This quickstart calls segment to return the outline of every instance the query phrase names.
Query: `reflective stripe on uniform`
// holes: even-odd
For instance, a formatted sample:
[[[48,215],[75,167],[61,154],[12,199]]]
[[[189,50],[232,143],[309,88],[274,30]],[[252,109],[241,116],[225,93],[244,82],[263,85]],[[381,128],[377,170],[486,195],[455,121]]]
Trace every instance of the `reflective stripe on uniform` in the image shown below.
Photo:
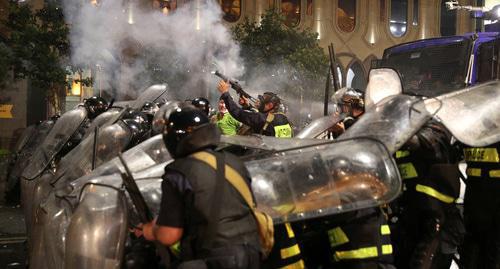
[[[466,171],[466,175],[469,176],[480,177],[481,175],[481,169],[479,168],[467,168]]]
[[[335,247],[343,244],[349,242],[349,240],[347,236],[344,232],[340,227],[335,227],[337,228],[331,229],[328,231],[328,235],[331,247]]]
[[[471,162],[500,162],[499,154],[498,153],[496,148],[465,148],[464,151],[465,160]]]
[[[490,170],[489,172],[489,176],[493,178],[500,178],[500,170]]]
[[[482,169],[480,168],[467,168],[466,171],[466,175],[469,176],[477,177],[481,177],[482,173]],[[488,172],[488,176],[491,178],[500,178],[500,170],[489,170]]]
[[[443,194],[436,190],[431,187],[419,184],[417,184],[416,187],[416,191],[423,193],[427,195],[435,198],[445,203],[451,203],[455,201],[455,199],[454,198],[447,195]]]
[[[225,176],[228,181],[235,186],[242,185],[239,183],[245,182],[241,175],[233,168],[226,164],[225,167]],[[195,157],[194,158],[207,164],[215,170],[216,170],[216,157],[208,152],[200,151],[189,156]],[[241,188],[240,192],[247,203],[255,208],[255,204],[253,201],[253,197],[249,189],[250,188]]]
[[[376,257],[378,256],[378,252],[377,247],[366,247],[364,248],[360,248],[355,250],[343,251],[336,251],[334,255],[334,259],[338,261],[338,260],[353,259],[362,259]]]
[[[291,223],[285,223],[285,225],[288,237],[290,238],[294,238],[295,236],[292,228],[290,224]]]
[[[382,245],[382,254],[385,255],[391,254],[393,253],[393,249],[391,244],[386,244],[388,245]]]
[[[275,126],[274,128],[275,134],[275,137],[282,138],[291,138],[292,136],[292,129],[289,123],[284,125]]]
[[[398,168],[402,179],[406,179],[419,177],[418,176],[417,171],[412,163],[403,163],[398,165]]]
[[[290,247],[281,249],[280,252],[281,259],[286,259],[300,254],[300,249],[298,245],[299,244],[296,244]]]
[[[281,269],[304,269],[305,267],[303,260],[300,260],[294,263],[280,268]]]
[[[401,158],[406,157],[410,155],[410,152],[408,151],[396,151],[396,158]]]
[[[387,235],[391,234],[390,230],[389,225],[381,225],[381,234],[383,235]]]

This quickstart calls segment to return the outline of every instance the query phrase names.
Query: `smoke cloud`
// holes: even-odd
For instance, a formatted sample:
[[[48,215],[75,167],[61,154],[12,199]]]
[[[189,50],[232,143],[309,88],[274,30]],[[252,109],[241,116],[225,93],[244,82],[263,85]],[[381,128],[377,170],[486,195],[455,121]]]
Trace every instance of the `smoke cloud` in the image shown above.
[[[131,0],[98,0],[96,5],[80,1],[66,0],[64,8],[71,31],[72,59],[73,65],[94,70],[94,87],[119,100],[135,98],[144,89],[154,84],[168,83],[171,93],[169,97],[179,99],[190,99],[200,96],[208,97],[211,102],[216,103],[219,95],[216,89],[218,78],[211,73],[217,69],[231,78],[241,78],[245,71],[238,44],[232,38],[228,25],[223,23],[221,7],[213,0],[192,0],[178,6],[176,10],[165,16],[159,8],[153,8],[148,0],[141,6]],[[300,76],[292,66],[269,66],[254,74],[245,74],[246,81],[241,82],[245,89],[254,96],[269,90],[279,94],[288,108],[288,114],[297,127],[301,127],[308,119],[308,114],[313,118],[320,116],[323,106],[317,92],[312,94],[311,89],[318,88],[317,81],[307,89],[287,91],[295,86],[304,84],[299,82]],[[319,82],[321,89],[325,82]]]
[[[173,95],[178,98],[191,98],[198,95],[206,95],[211,86],[206,83],[212,80],[210,72],[219,69],[233,77],[241,76],[244,70],[239,54],[239,46],[232,40],[229,30],[222,22],[222,12],[220,7],[215,1],[193,0],[179,6],[176,10],[165,15],[158,9],[153,9],[150,3],[140,6],[133,0],[109,0],[97,1],[97,5],[79,1],[67,0],[64,8],[66,17],[71,26],[72,63],[76,66],[95,69],[95,86],[120,99],[127,98],[134,98],[140,90],[159,82],[168,82]]]

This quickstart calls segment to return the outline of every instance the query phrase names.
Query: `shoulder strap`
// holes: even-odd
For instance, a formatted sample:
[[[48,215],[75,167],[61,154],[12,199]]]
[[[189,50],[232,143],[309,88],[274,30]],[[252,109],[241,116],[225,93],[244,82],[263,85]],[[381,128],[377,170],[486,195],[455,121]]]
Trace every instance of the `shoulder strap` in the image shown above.
[[[270,112],[267,115],[265,124],[264,125],[262,129],[261,130],[260,134],[261,134],[266,130],[268,126],[274,119],[274,114]]]
[[[249,188],[242,176],[235,170],[231,167],[225,164],[225,176],[226,180],[230,182],[233,187],[238,191],[252,210],[253,211],[255,207],[255,203],[254,202],[253,197]],[[198,152],[191,155],[192,157],[204,162],[210,166],[215,169],[216,167],[216,160],[215,156],[207,152],[201,151],[203,152]]]

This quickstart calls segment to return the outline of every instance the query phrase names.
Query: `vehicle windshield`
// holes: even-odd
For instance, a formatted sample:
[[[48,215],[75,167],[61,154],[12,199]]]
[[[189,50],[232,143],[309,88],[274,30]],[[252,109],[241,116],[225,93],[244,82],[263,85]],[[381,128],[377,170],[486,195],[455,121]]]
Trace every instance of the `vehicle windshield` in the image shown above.
[[[417,95],[429,97],[433,97],[460,89],[464,87],[469,59],[468,54],[469,54],[470,40],[466,38],[454,37],[453,38],[428,40],[405,44],[387,49],[378,67],[392,68],[398,71],[401,77],[403,84],[403,93],[413,95]]]

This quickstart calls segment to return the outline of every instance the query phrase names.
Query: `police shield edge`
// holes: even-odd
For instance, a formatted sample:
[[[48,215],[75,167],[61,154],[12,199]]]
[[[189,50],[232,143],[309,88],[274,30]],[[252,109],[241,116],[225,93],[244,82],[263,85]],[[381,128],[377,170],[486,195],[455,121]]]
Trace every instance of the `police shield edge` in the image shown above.
[[[480,147],[492,144],[500,140],[500,81],[496,80],[475,86],[456,92],[440,96],[434,99],[430,99],[425,102],[427,108],[431,110],[438,108],[437,117],[452,133],[458,140],[468,145]]]

